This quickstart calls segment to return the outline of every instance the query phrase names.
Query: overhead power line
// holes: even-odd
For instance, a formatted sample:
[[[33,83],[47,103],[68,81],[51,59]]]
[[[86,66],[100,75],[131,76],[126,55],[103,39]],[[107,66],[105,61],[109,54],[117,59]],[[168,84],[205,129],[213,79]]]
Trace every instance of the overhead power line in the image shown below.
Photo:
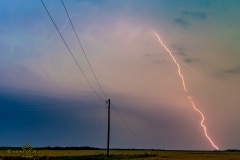
[[[64,0],[61,0],[63,6],[68,17],[70,23],[72,27],[78,42],[81,49],[88,64],[93,76],[95,79],[99,88],[100,88],[101,93],[103,94],[106,99],[107,97],[97,77],[89,60],[86,53],[84,48],[77,33],[70,16],[69,15],[68,11],[63,1]],[[83,71],[75,57],[69,47],[61,33],[53,19],[46,6],[43,1],[44,0],[41,0],[42,3],[48,15],[53,23],[55,27],[62,39],[67,49],[73,58],[79,69],[88,83],[90,87],[94,92],[98,98],[102,101],[103,101],[102,99],[92,85]],[[141,145],[143,146],[143,144],[141,140],[131,128],[124,117],[119,113],[114,105],[112,105],[114,110],[120,118],[124,123],[126,127],[132,134]]]
[[[92,85],[90,81],[88,79],[86,75],[80,65],[75,57],[72,52],[69,46],[65,40],[63,36],[57,26],[51,15],[46,6],[44,2],[42,1],[44,0],[41,0],[42,4],[43,5],[45,9],[53,24],[58,32],[66,47],[68,51],[72,57],[78,68],[84,77],[90,87],[94,92],[98,98],[100,100],[104,102],[104,101],[99,95]]]
[[[77,33],[72,21],[67,9],[65,5],[63,0],[61,0],[63,6],[67,15],[71,25],[73,29],[79,45],[82,50],[83,53],[86,60],[93,75],[97,83],[97,84],[99,87],[101,91],[105,98],[107,98],[107,97],[97,77],[89,60],[87,56],[84,48]]]

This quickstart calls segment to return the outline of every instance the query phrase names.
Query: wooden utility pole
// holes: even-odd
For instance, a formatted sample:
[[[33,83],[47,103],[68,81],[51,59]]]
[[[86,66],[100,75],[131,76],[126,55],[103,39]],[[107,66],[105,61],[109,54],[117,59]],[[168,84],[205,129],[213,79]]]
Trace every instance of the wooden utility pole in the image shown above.
[[[110,100],[109,98],[106,102],[108,105],[108,129],[107,142],[107,157],[109,157],[109,150],[110,136]]]

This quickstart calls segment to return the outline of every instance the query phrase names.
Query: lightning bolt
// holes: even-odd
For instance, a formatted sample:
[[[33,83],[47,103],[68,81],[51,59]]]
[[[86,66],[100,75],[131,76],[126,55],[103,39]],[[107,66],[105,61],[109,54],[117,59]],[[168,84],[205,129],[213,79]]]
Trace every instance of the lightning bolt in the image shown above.
[[[162,46],[168,53],[169,55],[172,59],[175,64],[176,64],[179,77],[181,78],[182,85],[184,90],[184,92],[188,94],[188,90],[187,90],[184,78],[181,72],[181,67],[174,56],[173,55],[172,53],[163,42],[158,34],[154,31],[153,32],[154,34],[157,38],[159,42]],[[204,124],[204,122],[205,118],[203,113],[198,109],[193,100],[191,96],[189,95],[187,95],[187,97],[189,100],[194,110],[199,113],[202,119],[201,118],[201,123],[200,123],[202,128],[203,128],[205,136],[208,140],[212,146],[213,147],[217,150],[219,150],[219,147],[215,145],[215,144],[212,139],[208,136],[207,129],[207,128]]]
[[[63,31],[67,25],[69,21],[69,19],[67,18],[64,25],[59,29],[61,33],[62,31],[63,33]],[[48,40],[51,41],[58,36],[58,33],[57,33],[53,35],[52,35],[50,39]],[[73,14],[69,17],[71,18],[79,14],[80,13],[76,13],[74,14]]]

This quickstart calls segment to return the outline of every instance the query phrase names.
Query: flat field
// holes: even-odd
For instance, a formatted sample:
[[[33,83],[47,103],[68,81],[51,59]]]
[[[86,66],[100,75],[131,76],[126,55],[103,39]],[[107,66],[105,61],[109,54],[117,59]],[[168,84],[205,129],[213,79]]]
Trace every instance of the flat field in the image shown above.
[[[105,150],[37,150],[27,153],[18,153],[18,151],[0,150],[0,160],[11,160],[24,159],[47,160],[59,160],[57,159],[64,160],[91,160],[95,159],[104,160],[110,159],[115,160],[126,160],[124,159],[131,160],[240,160],[240,152],[236,152],[210,151],[167,151],[145,150],[110,150],[110,155],[107,159]]]

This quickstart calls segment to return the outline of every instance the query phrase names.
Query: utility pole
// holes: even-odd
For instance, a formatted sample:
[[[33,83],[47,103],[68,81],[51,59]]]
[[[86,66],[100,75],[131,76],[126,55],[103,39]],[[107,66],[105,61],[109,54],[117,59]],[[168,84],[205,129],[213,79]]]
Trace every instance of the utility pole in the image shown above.
[[[108,129],[107,142],[107,157],[109,157],[109,149],[110,135],[110,99],[108,99],[109,100],[106,100],[107,105],[108,103]]]

